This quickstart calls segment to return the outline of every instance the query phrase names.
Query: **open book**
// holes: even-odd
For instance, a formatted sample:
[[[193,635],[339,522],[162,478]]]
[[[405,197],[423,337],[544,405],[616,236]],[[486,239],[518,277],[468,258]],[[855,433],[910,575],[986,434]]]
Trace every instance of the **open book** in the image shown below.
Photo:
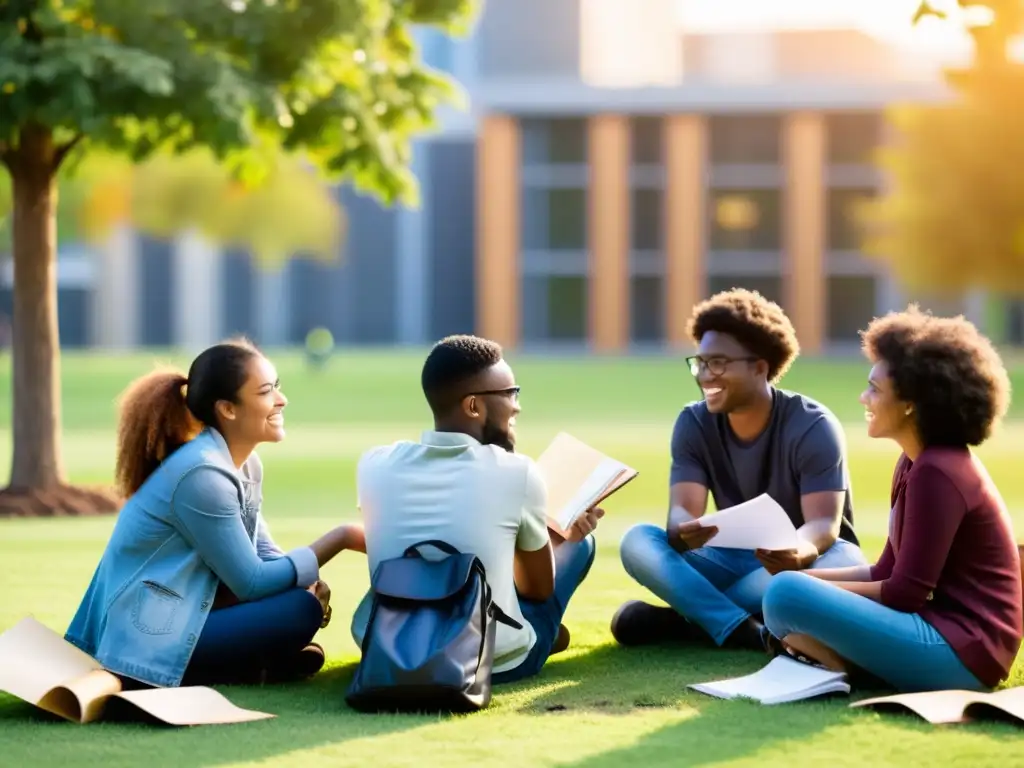
[[[1011,721],[1020,726],[1024,726],[1024,687],[1013,687],[990,693],[984,693],[961,690],[946,690],[930,692],[894,695],[866,699],[852,703],[850,707],[873,707],[882,710],[908,710],[933,724],[963,723],[985,718]]]
[[[106,670],[97,661],[33,618],[27,617],[0,636],[0,690],[13,695],[43,710],[73,722],[84,724],[101,719],[112,700],[122,701],[164,723],[176,726],[235,723],[272,718],[272,714],[238,708],[213,688],[201,687],[157,688],[124,691],[119,678]]]
[[[802,700],[833,693],[847,694],[851,691],[845,674],[804,663],[783,655],[774,658],[758,672],[741,677],[690,685],[692,689],[713,696],[726,699],[741,698],[754,700],[764,705],[772,705]]]
[[[636,477],[638,472],[630,467],[605,455],[566,433],[562,432],[557,435],[537,460],[537,465],[545,480],[547,488],[549,526],[564,537],[579,516],[598,504]]]

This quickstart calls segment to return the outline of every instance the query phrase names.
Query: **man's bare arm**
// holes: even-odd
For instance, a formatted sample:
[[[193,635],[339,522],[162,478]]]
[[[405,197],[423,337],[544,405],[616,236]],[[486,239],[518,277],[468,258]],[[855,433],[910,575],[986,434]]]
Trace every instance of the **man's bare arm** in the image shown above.
[[[806,494],[801,497],[801,508],[805,524],[798,529],[798,535],[813,544],[819,554],[828,550],[835,542],[839,535],[845,498],[845,491],[828,491]]]
[[[670,506],[666,528],[667,537],[671,546],[679,552],[702,546],[705,542],[692,538],[685,540],[680,535],[681,526],[691,523],[704,515],[706,511],[709,492],[707,487],[699,483],[687,482],[675,483],[670,488]],[[698,535],[703,538],[704,532],[699,530]],[[711,538],[709,533],[706,538]]]
[[[525,599],[535,601],[544,601],[554,592],[555,570],[553,547],[550,541],[539,549],[534,551],[527,551],[516,548],[514,556],[514,582],[518,595]]]

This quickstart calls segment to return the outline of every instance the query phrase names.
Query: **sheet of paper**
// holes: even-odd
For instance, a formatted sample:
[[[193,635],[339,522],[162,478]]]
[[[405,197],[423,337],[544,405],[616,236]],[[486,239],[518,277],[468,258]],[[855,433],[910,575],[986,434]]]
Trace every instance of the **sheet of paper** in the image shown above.
[[[849,686],[845,681],[845,674],[808,665],[783,656],[777,656],[757,672],[741,677],[691,685],[688,687],[706,694],[726,699],[739,698],[749,698],[765,704],[774,704],[798,700],[832,692],[849,692]]]
[[[214,689],[200,686],[122,691],[117,696],[169,725],[182,726],[208,725],[237,723],[274,718],[273,714],[240,708]]]
[[[795,548],[798,542],[796,529],[786,513],[778,503],[766,493],[748,501],[712,514],[702,516],[699,520],[703,527],[716,526],[719,532],[708,542],[709,546],[726,548],[779,550]]]
[[[30,616],[23,619],[0,636],[0,689],[34,705],[38,704],[51,689],[101,669],[102,665],[88,655],[66,641],[63,637]]]

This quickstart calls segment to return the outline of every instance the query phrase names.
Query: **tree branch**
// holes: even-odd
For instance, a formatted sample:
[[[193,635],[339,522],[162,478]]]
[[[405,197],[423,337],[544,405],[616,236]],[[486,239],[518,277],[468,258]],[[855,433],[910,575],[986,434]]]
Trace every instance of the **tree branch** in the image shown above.
[[[66,157],[74,148],[78,144],[85,138],[85,134],[78,134],[72,139],[56,148],[53,165],[53,172],[57,171]]]

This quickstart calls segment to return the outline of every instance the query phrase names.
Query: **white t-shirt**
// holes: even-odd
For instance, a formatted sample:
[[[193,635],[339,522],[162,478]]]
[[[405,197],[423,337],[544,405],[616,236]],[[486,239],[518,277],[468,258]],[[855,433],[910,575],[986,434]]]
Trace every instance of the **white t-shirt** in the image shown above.
[[[371,449],[360,458],[357,470],[357,492],[364,523],[368,564],[371,577],[381,560],[401,557],[409,546],[431,539],[441,539],[462,552],[475,554],[484,565],[494,602],[508,615],[523,625],[522,630],[497,623],[493,672],[500,672],[515,668],[526,658],[536,641],[536,631],[522,616],[514,583],[514,550],[537,551],[549,541],[546,519],[546,484],[532,459],[481,443],[466,434],[426,431],[419,442],[403,441]]]

